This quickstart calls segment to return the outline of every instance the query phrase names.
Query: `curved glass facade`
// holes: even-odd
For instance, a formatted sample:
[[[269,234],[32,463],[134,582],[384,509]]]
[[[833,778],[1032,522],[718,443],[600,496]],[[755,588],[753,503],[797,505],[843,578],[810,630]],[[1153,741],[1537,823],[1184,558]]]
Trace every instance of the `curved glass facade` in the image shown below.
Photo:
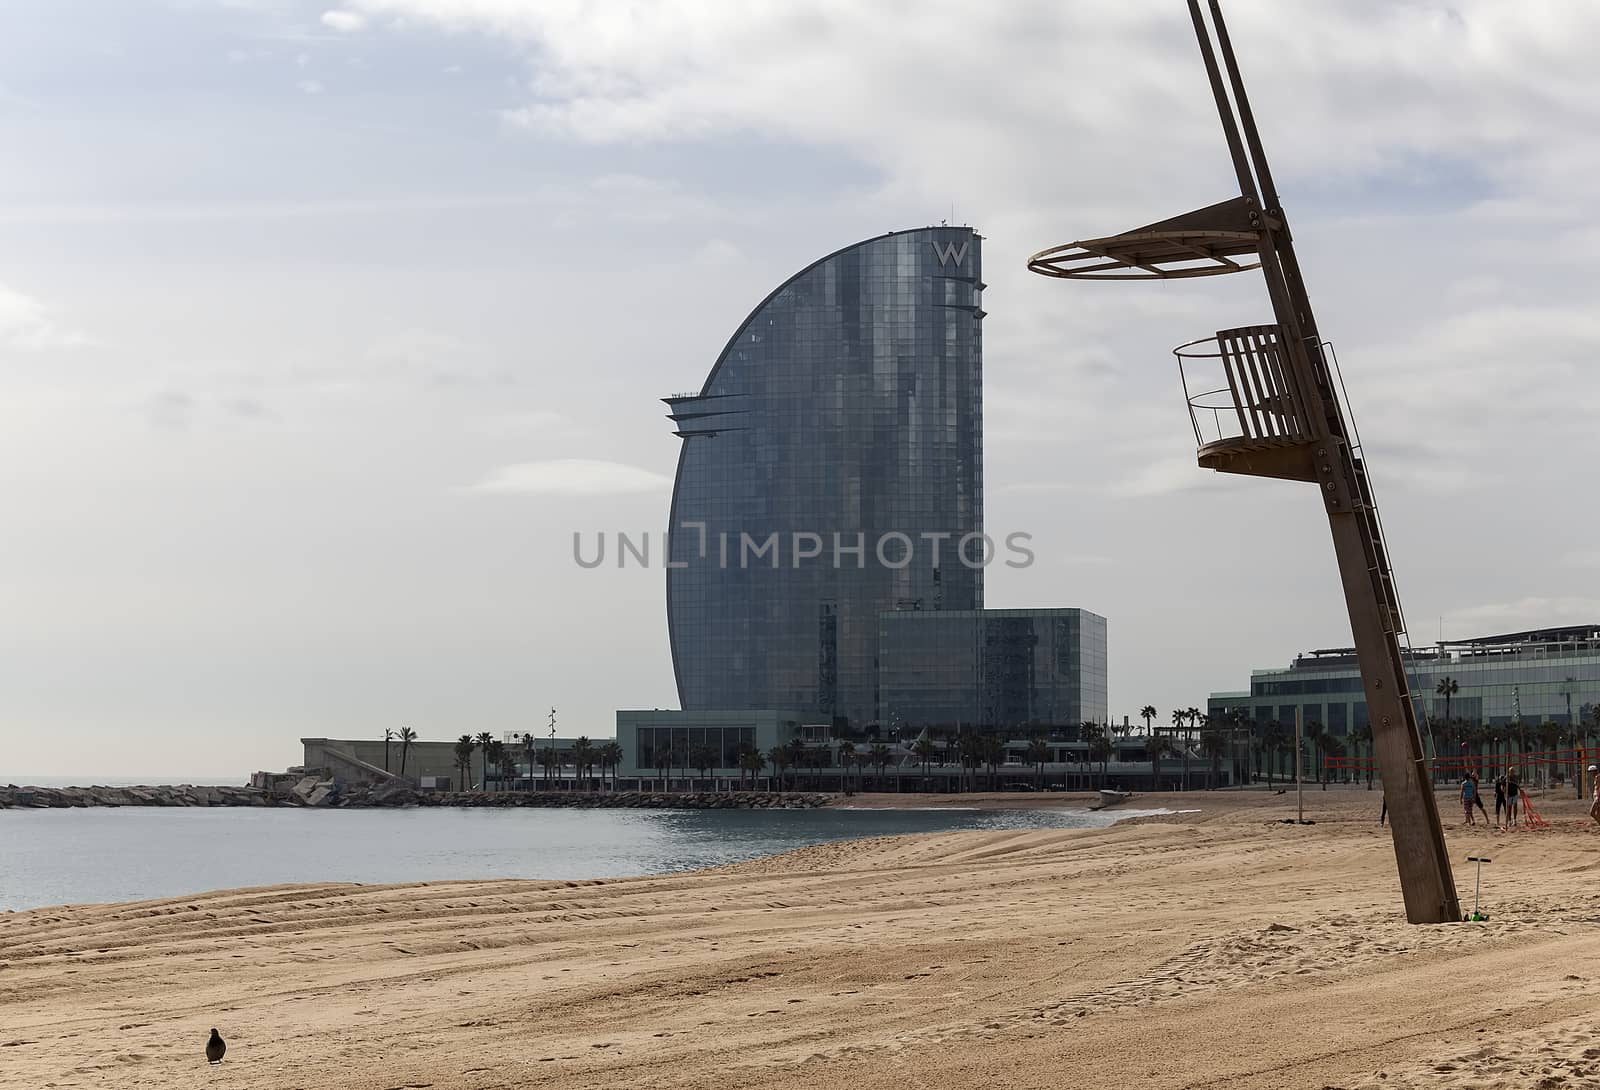
[[[666,399],[683,440],[669,523],[668,617],[675,671],[682,709],[793,708],[860,726],[877,721],[876,664],[879,613],[893,609],[970,610],[982,607],[981,336],[981,238],[969,228],[935,227],[884,235],[838,251],[805,269],[773,292],[735,332],[698,394]]]

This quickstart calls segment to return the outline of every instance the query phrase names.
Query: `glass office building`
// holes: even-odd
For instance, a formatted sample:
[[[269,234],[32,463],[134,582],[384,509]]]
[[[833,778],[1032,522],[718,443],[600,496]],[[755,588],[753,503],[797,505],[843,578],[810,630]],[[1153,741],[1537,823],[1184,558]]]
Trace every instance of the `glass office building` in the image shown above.
[[[1081,609],[1018,609],[931,612],[899,611],[879,614],[880,723],[893,731],[962,727],[1005,732],[1055,726],[1078,727],[1083,721],[1107,722],[1106,618]]]
[[[894,609],[971,610],[982,606],[981,325],[981,237],[967,227],[933,227],[889,234],[845,248],[814,263],[777,288],[739,326],[697,393],[665,399],[682,442],[669,522],[667,601],[673,664],[683,710],[786,708],[857,728],[875,721],[879,614]]]
[[[1527,631],[1447,643],[1405,652],[1405,666],[1420,722],[1453,720],[1491,727],[1520,723],[1576,726],[1590,719],[1600,704],[1600,625],[1585,625]],[[1331,735],[1345,737],[1370,723],[1354,649],[1342,648],[1301,653],[1288,667],[1253,670],[1249,692],[1212,694],[1209,713],[1234,711],[1258,726],[1274,720],[1292,729],[1297,708],[1305,723],[1320,722]],[[1457,688],[1448,701],[1436,691],[1441,679],[1454,680]]]

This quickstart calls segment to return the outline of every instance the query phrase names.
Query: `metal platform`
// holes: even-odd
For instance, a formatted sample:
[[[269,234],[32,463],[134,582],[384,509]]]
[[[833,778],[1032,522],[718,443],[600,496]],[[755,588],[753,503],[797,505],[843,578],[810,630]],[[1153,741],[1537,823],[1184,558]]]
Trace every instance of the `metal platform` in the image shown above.
[[[1172,279],[1226,274],[1260,268],[1259,259],[1242,263],[1233,258],[1257,254],[1261,239],[1262,217],[1247,198],[1239,197],[1112,236],[1074,242],[1040,251],[1029,259],[1028,268],[1038,274],[1062,278],[1116,280],[1145,279]]]

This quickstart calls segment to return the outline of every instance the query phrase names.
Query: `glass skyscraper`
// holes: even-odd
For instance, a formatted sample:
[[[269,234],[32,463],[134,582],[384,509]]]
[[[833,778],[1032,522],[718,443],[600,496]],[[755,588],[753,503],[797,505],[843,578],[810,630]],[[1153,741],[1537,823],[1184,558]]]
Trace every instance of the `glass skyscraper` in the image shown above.
[[[803,270],[772,292],[737,328],[698,393],[665,399],[682,443],[669,521],[668,618],[675,674],[683,710],[782,708],[857,727],[876,721],[879,613],[896,609],[973,610],[982,607],[982,321],[981,238],[969,228],[940,226],[887,234],[837,251]]]

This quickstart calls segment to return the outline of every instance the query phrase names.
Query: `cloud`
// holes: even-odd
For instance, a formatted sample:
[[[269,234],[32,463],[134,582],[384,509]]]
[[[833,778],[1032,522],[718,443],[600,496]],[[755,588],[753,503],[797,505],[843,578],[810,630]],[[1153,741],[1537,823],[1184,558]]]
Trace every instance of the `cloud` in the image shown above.
[[[1219,490],[1236,487],[1240,478],[1200,468],[1192,455],[1165,459],[1147,464],[1127,476],[1106,484],[1107,494],[1123,497],[1144,497],[1164,495],[1178,492]]]
[[[0,345],[23,350],[43,350],[86,346],[94,343],[90,337],[61,323],[56,317],[53,308],[33,297],[0,283]]]
[[[471,419],[467,426],[475,433],[498,439],[536,439],[552,442],[574,443],[591,439],[596,434],[594,429],[568,416],[548,410],[510,411],[491,412]]]
[[[1446,613],[1443,618],[1448,632],[1456,638],[1464,638],[1557,625],[1594,623],[1600,616],[1600,598],[1528,596],[1517,600],[1479,605]]]
[[[319,95],[326,89],[320,81],[312,79],[298,81],[295,86],[303,93],[307,95]]]
[[[670,489],[672,482],[670,477],[634,466],[609,461],[580,459],[556,459],[509,465],[496,470],[480,482],[469,487],[470,492],[584,496],[658,492]]]
[[[366,25],[366,17],[360,13],[343,10],[331,10],[323,13],[320,20],[323,25],[342,33],[348,33],[358,31]]]
[[[269,415],[269,411],[259,399],[252,397],[233,397],[224,401],[222,406],[230,416],[235,418],[254,421],[264,419]]]
[[[181,432],[189,429],[195,400],[187,393],[175,390],[166,390],[153,395],[147,402],[145,408],[146,417],[152,427],[160,431]]]
[[[1063,4],[1038,0],[976,6],[957,0],[926,0],[908,20],[899,6],[828,0],[803,5],[725,4],[672,0],[629,6],[513,0],[350,0],[343,9],[509,38],[530,55],[527,100],[505,114],[517,126],[591,142],[658,141],[757,132],[846,147],[926,194],[975,194],[977,181],[1058,204],[1097,189],[1102,199],[1131,188],[1154,192],[1169,188],[1168,168],[1200,169],[1226,185],[1226,169],[1188,20],[1168,4]],[[1462,177],[1471,162],[1489,183],[1517,180],[1519,190],[1568,191],[1600,157],[1591,143],[1548,136],[1588,130],[1596,116],[1587,44],[1600,36],[1600,9],[1556,0],[1467,0],[1375,5],[1368,0],[1337,0],[1309,6],[1287,21],[1274,0],[1231,5],[1231,35],[1246,59],[1257,103],[1294,102],[1295,121],[1267,133],[1281,157],[1279,178],[1301,187],[1343,185],[1356,178],[1385,176],[1412,187]],[[1067,173],[1044,168],[1067,148],[1077,149]]]
[[[720,267],[737,265],[746,259],[744,253],[737,244],[721,238],[712,238],[703,243],[690,257],[690,262],[697,265]]]

